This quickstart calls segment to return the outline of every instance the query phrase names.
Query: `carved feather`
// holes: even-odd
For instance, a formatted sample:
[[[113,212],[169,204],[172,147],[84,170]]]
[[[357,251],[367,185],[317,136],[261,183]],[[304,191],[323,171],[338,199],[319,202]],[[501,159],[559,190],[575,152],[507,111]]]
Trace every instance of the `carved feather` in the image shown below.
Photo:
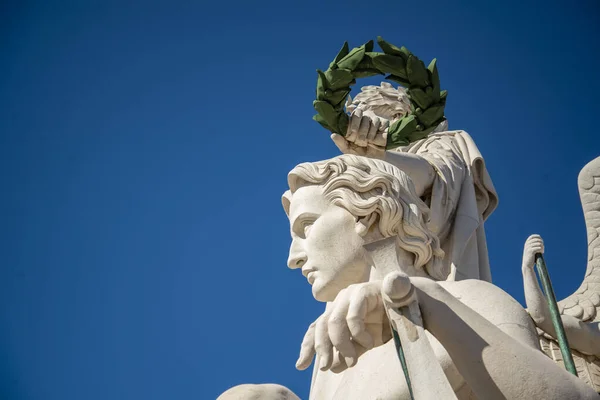
[[[600,320],[600,156],[585,165],[579,174],[578,185],[586,224],[588,241],[588,261],[584,280],[577,291],[558,303],[560,313],[572,316],[586,322],[595,322]],[[600,393],[600,359],[592,355],[585,355],[574,349],[570,349],[579,378],[592,387],[595,391]],[[543,352],[563,368],[565,367],[558,343],[554,338],[538,328],[540,346]]]
[[[594,356],[587,356],[571,348],[571,353],[573,357],[578,375],[580,379],[593,388],[596,392],[600,392],[600,359]],[[565,368],[561,352],[557,342],[552,339],[550,339],[540,331],[539,332],[540,347],[546,355],[555,361],[557,365],[564,369]]]
[[[567,314],[586,322],[593,322],[600,321],[600,156],[585,165],[579,174],[578,185],[586,224],[588,241],[588,262],[584,279],[578,290],[568,297],[558,303],[561,314]]]

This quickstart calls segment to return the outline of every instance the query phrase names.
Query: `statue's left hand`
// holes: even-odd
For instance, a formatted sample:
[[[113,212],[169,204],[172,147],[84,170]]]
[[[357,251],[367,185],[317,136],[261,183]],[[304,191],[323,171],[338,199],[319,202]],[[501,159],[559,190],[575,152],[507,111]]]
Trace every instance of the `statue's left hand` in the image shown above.
[[[340,292],[336,298],[316,321],[311,324],[302,342],[300,356],[296,364],[297,369],[304,370],[310,365],[315,354],[319,356],[320,363],[319,367],[321,371],[329,370],[338,373],[356,364],[358,357],[371,348],[379,346],[388,340],[389,330],[384,329],[388,324],[381,296],[381,280],[351,285]]]
[[[380,117],[370,110],[363,111],[359,106],[351,113],[349,124],[344,136],[337,133],[332,134],[331,138],[340,151],[345,154],[351,154],[378,159],[384,159],[385,155],[387,139],[387,131],[390,121]]]
[[[534,234],[529,237],[526,241],[524,247],[522,266],[524,270],[528,268],[533,268],[535,263],[535,258],[536,254],[544,254],[544,244],[543,240],[540,235]]]

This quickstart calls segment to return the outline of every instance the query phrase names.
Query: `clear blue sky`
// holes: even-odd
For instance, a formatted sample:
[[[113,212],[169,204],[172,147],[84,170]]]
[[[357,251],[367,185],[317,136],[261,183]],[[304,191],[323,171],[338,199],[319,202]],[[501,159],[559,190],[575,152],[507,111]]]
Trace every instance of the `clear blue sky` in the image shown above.
[[[247,382],[277,382],[307,398],[311,372],[296,372],[294,365],[305,329],[322,311],[299,272],[287,270],[288,226],[280,202],[288,171],[299,162],[328,158],[338,154],[326,131],[311,120],[317,68],[325,68],[345,39],[354,47],[380,35],[396,45],[404,45],[425,60],[438,57],[442,86],[449,91],[447,113],[451,129],[466,129],[478,143],[500,196],[500,206],[486,224],[494,282],[522,301],[520,262],[523,242],[530,233],[542,233],[547,245],[547,260],[559,299],[575,291],[583,278],[586,260],[586,237],[576,185],[577,174],[586,162],[600,155],[599,113],[600,9],[595,1],[552,2],[514,1],[490,2],[362,2],[347,1],[92,2],[4,1],[0,7],[0,322],[0,398],[5,399],[57,400],[144,399],[212,399],[230,386]]]

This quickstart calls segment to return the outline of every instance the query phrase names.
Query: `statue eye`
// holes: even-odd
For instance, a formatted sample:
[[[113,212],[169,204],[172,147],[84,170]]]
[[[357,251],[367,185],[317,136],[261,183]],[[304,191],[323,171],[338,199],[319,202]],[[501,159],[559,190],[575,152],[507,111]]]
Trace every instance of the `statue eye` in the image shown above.
[[[295,219],[292,225],[292,233],[298,237],[304,239],[316,221],[319,217],[319,215],[314,213],[303,213]]]
[[[305,239],[307,237],[310,230],[314,224],[315,220],[311,219],[307,220],[302,221],[301,228],[302,226],[302,231],[304,234]]]

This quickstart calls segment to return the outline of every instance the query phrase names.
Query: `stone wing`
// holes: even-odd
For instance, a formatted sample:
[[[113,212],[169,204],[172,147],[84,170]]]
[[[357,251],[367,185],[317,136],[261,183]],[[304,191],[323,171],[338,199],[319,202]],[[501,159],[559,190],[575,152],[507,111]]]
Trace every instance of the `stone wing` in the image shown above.
[[[578,178],[578,184],[587,232],[588,246],[588,262],[585,277],[581,286],[574,294],[559,302],[559,309],[562,314],[567,314],[584,321],[600,321],[600,199],[600,157],[597,157],[586,165],[581,171]]]
[[[571,353],[573,357],[579,378],[583,380],[587,384],[593,388],[596,392],[600,393],[600,359],[594,356],[585,355],[575,350],[571,349]],[[547,356],[554,360],[561,368],[565,368],[561,352],[558,343],[540,330],[538,329],[540,344],[541,348]]]

